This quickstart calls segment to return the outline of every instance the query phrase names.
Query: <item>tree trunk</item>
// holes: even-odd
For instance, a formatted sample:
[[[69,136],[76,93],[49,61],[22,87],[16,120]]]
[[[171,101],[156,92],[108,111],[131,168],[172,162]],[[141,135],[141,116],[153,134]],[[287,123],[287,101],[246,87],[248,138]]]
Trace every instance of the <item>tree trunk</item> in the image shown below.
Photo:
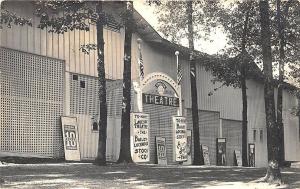
[[[247,128],[247,93],[246,78],[246,74],[245,65],[242,65],[241,72],[241,81],[242,99],[242,137],[242,165],[247,167],[248,166],[247,149],[248,144],[247,135],[248,135]]]
[[[125,18],[125,34],[124,55],[124,59],[123,82],[123,92],[122,107],[121,130],[121,144],[120,155],[118,161],[118,163],[123,163],[121,162],[130,163],[134,162],[132,160],[130,148],[130,121],[131,99],[131,49],[132,33],[133,9],[133,5],[131,0],[129,3],[128,1],[126,6],[127,6]]]
[[[246,12],[244,24],[242,40],[242,55],[241,74],[241,80],[242,100],[242,165],[244,166],[248,166],[247,149],[248,144],[247,137],[248,134],[247,129],[247,88],[246,84],[247,72],[247,68],[246,63],[247,65],[246,58],[246,46],[248,29],[249,15],[249,8],[247,12]]]
[[[106,91],[105,66],[104,65],[104,48],[103,29],[103,25],[104,15],[102,9],[102,3],[100,0],[96,5],[96,12],[98,16],[96,24],[97,34],[97,64],[99,91],[99,101],[100,109],[99,130],[98,151],[98,152],[97,156],[95,160],[95,164],[100,165],[105,165],[106,163],[106,149],[107,127],[107,112]]]
[[[281,16],[281,0],[277,0],[277,26],[280,44],[279,47],[279,54],[280,52],[279,59],[279,82],[278,86],[277,103],[277,125],[279,130],[279,134],[278,137],[280,142],[279,149],[280,158],[279,161],[279,165],[282,166],[285,158],[284,155],[284,132],[282,115],[283,101],[283,90],[284,70],[284,56],[285,58],[284,49],[284,32],[282,22],[283,21]]]
[[[196,74],[196,69],[194,53],[194,44],[193,39],[194,41],[193,32],[193,18],[192,16],[193,12],[193,8],[192,1],[187,1],[187,7],[186,12],[187,10],[188,24],[188,31],[189,51],[190,55],[189,59],[190,65],[190,70],[191,90],[192,110],[192,119],[193,127],[194,147],[193,164],[195,165],[199,165],[203,164],[203,158],[201,154],[200,145],[200,136],[199,125],[198,104],[197,95]]]
[[[269,12],[269,4],[267,0],[260,0],[259,6],[260,8],[261,37],[262,52],[263,58],[264,80],[264,88],[265,110],[266,115],[267,137],[268,159],[269,163],[267,173],[265,177],[265,181],[272,183],[281,183],[281,175],[278,163],[279,163],[279,150],[278,145],[279,147],[280,142],[278,138],[278,128],[276,124],[275,110],[274,91],[273,77],[272,68],[271,39],[270,25]]]

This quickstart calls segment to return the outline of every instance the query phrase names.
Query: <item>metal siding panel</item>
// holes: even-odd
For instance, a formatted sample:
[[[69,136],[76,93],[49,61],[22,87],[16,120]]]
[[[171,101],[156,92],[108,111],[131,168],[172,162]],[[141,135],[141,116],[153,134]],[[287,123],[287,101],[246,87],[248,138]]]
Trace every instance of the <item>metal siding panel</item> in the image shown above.
[[[156,149],[155,142],[155,137],[157,136],[166,138],[167,156],[167,160],[168,164],[172,164],[176,163],[174,157],[174,143],[173,139],[174,135],[172,117],[177,115],[177,108],[150,104],[143,104],[143,112],[146,113],[150,114],[150,126],[149,130],[150,134],[150,163],[155,163],[155,156],[156,158],[155,149]]]
[[[200,144],[207,145],[209,149],[209,153],[210,161],[212,165],[216,165],[216,138],[219,137],[219,113],[215,112],[211,112],[199,110],[198,112],[199,116],[199,124],[200,140]],[[192,114],[191,109],[187,109],[187,118],[188,128],[190,128],[193,133],[192,118]],[[194,151],[194,146],[192,144],[192,155]]]
[[[240,121],[227,120],[223,119],[222,122],[222,137],[226,138],[226,165],[233,166],[235,165],[234,158],[234,150],[240,150],[238,151],[242,152],[242,122]]]
[[[90,71],[90,55],[88,54],[84,54],[83,52],[84,56],[84,60],[85,74],[90,75],[92,75]],[[89,32],[84,32],[84,44],[90,44],[89,37]]]
[[[53,33],[50,33],[46,30],[47,31],[46,38],[47,43],[46,48],[46,56],[51,57],[53,57]]]
[[[41,31],[41,35],[40,39],[41,47],[40,54],[44,56],[47,56],[47,33],[46,29],[42,30]]]
[[[25,52],[29,51],[28,50],[28,26],[24,25],[26,26],[18,26],[18,28],[20,31],[20,38],[21,42],[20,49],[21,50]]]
[[[87,75],[86,69],[87,65],[85,61],[85,55],[80,49],[81,45],[84,45],[85,43],[85,31],[79,31],[79,45],[78,50],[79,56],[80,72],[81,73]]]
[[[32,53],[36,53],[34,51],[34,42],[35,44],[34,39],[34,28],[32,27],[27,27],[28,32],[27,33],[27,51]]]
[[[55,33],[53,33],[52,36],[52,57],[55,58],[59,58],[59,51],[58,53],[59,49],[59,35]]]
[[[75,59],[74,57],[75,65],[75,72],[77,73],[81,73],[81,66],[80,57],[79,50],[80,46],[79,48],[80,38],[79,32],[78,30],[74,30],[74,49]]]
[[[247,85],[248,91],[247,89],[248,107],[248,142],[250,143],[254,143],[255,145],[255,161],[257,167],[263,167],[267,166],[268,161],[267,158],[267,145],[266,128],[265,117],[264,96],[264,89],[263,84],[261,84],[255,81],[251,80],[247,80]],[[259,131],[257,131],[258,133],[261,128],[263,130],[264,134],[264,139],[261,143],[259,140],[254,141],[253,138],[253,130],[255,129]]]
[[[58,37],[58,58],[62,60],[66,60],[64,52],[64,47],[65,49],[64,42],[64,34],[59,34]]]
[[[67,32],[63,34],[64,40],[63,38],[64,42],[63,41],[64,45],[64,49],[63,47],[64,53],[64,57],[66,64],[66,71],[71,71],[71,67],[70,54],[70,32]]]
[[[96,51],[91,51],[90,55],[90,59],[91,73],[92,76],[97,76],[97,68],[96,55]],[[97,38],[96,34],[95,27],[96,26],[92,25],[90,27],[91,31],[90,29],[90,43],[92,44],[96,44]]]
[[[41,30],[39,28],[35,27],[33,27],[34,29],[33,28],[34,32],[33,36],[34,38],[34,53],[37,54],[41,54]],[[38,21],[39,22],[37,17],[35,17],[33,18],[34,26],[37,26]]]
[[[76,74],[76,67],[75,52],[75,35],[74,31],[70,31],[69,34],[70,34],[69,37],[69,50],[68,48],[70,56],[69,60],[70,72],[75,72]]]

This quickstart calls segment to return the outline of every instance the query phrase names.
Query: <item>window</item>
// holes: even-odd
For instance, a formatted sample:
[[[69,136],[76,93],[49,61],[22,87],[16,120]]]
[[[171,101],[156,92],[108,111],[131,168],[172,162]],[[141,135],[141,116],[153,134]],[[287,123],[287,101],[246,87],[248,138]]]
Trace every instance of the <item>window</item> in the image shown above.
[[[73,80],[78,80],[78,75],[73,75]]]
[[[256,141],[256,129],[254,129],[253,132],[253,141]]]
[[[260,133],[260,142],[263,142],[263,130],[261,128]]]
[[[80,81],[80,86],[81,88],[85,88],[85,81]]]

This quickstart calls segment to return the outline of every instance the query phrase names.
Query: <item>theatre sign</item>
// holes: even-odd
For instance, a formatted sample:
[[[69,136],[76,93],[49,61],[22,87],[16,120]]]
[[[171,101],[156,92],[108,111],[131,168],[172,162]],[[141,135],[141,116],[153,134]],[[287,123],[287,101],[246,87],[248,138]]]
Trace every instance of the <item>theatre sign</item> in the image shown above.
[[[175,97],[163,96],[153,94],[149,94],[143,93],[142,95],[143,99],[143,103],[147,104],[151,104],[167,106],[179,107],[179,98]]]

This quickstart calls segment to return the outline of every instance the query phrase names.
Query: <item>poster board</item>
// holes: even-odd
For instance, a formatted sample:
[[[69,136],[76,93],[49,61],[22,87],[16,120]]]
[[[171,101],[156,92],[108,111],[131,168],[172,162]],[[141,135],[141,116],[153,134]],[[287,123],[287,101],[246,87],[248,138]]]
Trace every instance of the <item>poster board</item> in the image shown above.
[[[249,164],[248,162],[249,167],[255,167],[255,144],[253,143],[249,143],[248,146],[248,151],[249,149],[248,153],[249,157],[248,160],[249,158]]]
[[[175,161],[180,162],[188,161],[187,160],[187,149],[186,151],[187,144],[186,129],[187,131],[186,121],[185,117],[179,116],[173,116],[173,121],[174,139],[174,151]]]
[[[134,162],[149,162],[149,114],[139,113],[131,113],[131,117],[130,122],[131,122],[130,126],[131,134],[131,155]]]
[[[156,137],[156,145],[157,159],[157,163],[160,165],[167,165],[167,161],[166,146],[166,138],[160,137]]]
[[[61,119],[62,125],[62,129],[64,148],[65,156],[65,160],[74,161],[80,161],[80,152],[79,139],[78,130],[77,119],[76,117],[72,117],[62,116]]]
[[[191,165],[192,163],[192,153],[191,155],[192,149],[192,130],[188,129],[187,130],[186,134],[187,142],[186,152],[187,154],[187,161],[183,162],[183,165]]]
[[[204,165],[211,165],[210,162],[209,154],[209,150],[208,146],[204,145],[202,145],[202,152],[204,161]]]
[[[234,150],[235,157],[236,163],[237,166],[242,167],[242,159],[240,150]]]
[[[216,141],[217,147],[217,165],[224,166],[226,165],[226,138],[217,138],[217,143]]]

